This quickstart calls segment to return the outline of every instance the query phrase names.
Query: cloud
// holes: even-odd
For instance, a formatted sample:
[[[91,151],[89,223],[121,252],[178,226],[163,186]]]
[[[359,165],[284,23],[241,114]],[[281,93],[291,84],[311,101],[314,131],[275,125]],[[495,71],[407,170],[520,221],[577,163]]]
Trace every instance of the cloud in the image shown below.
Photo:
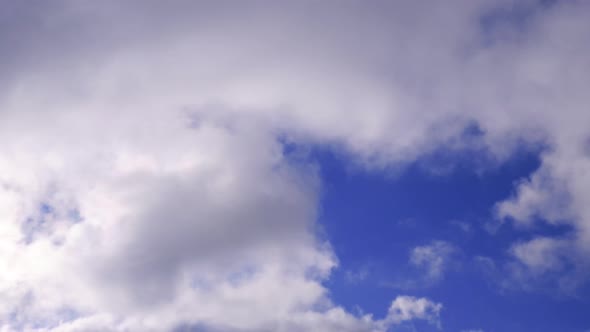
[[[460,252],[456,246],[446,241],[435,240],[425,245],[415,247],[410,250],[408,261],[410,269],[405,273],[399,273],[395,276],[393,281],[381,282],[382,286],[403,290],[408,290],[431,287],[444,279],[445,275],[451,270],[457,268],[458,264],[457,256]]]
[[[370,265],[367,264],[360,267],[355,270],[346,270],[344,275],[346,280],[350,283],[356,284],[364,281],[369,277],[370,273]]]
[[[460,230],[464,233],[468,233],[472,232],[473,229],[471,224],[467,222],[456,220],[451,220],[449,223],[453,226],[454,226]]]
[[[418,298],[410,296],[398,296],[392,303],[389,309],[387,320],[396,324],[416,319],[426,320],[433,324],[438,325],[440,312],[443,308],[442,304],[435,303],[425,298]]]
[[[289,331],[295,330],[380,331],[383,321],[369,317],[356,317],[331,302],[323,283],[338,260],[330,248],[313,234],[322,184],[312,165],[295,165],[284,157],[278,135],[297,142],[342,146],[356,162],[370,169],[402,166],[443,146],[454,150],[477,149],[499,164],[523,144],[546,144],[541,167],[530,179],[519,183],[514,196],[498,206],[498,218],[529,224],[535,214],[547,222],[568,224],[576,231],[569,243],[515,247],[514,253],[528,268],[546,270],[535,258],[539,250],[557,260],[564,245],[577,256],[577,264],[584,266],[590,245],[588,153],[588,48],[588,4],[577,2],[541,6],[535,1],[519,2],[529,18],[517,29],[509,15],[493,15],[500,9],[513,7],[514,1],[461,1],[455,6],[421,1],[403,2],[255,2],[250,4],[221,1],[184,2],[130,1],[77,2],[64,0],[46,4],[3,4],[0,39],[0,71],[0,241],[0,304],[0,315],[4,330],[41,331],[45,330],[164,331],[185,324],[201,324],[218,330]],[[441,309],[427,301],[401,298],[388,322],[394,323],[406,317],[430,318]],[[444,269],[435,256],[424,253],[417,260],[437,277]],[[464,129],[475,124],[483,134],[475,140],[464,140]]]
[[[558,240],[553,238],[539,237],[529,241],[518,244],[513,247],[512,250],[513,255],[520,261],[526,265],[533,271],[537,273],[541,273],[550,270],[559,269],[564,262],[563,259],[558,256],[560,251],[567,246],[567,240]]]
[[[412,249],[410,253],[410,263],[414,266],[424,270],[426,277],[430,283],[439,281],[444,277],[444,273],[448,270],[450,264],[452,264],[452,257],[458,250],[450,243],[443,241],[433,241],[432,243],[422,246],[418,246]]]

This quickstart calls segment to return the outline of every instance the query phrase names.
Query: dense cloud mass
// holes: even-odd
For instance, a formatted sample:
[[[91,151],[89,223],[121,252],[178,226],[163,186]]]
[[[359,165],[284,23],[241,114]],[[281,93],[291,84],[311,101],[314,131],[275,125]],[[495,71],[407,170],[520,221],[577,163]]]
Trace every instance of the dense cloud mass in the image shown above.
[[[496,205],[497,221],[514,223],[525,228],[540,222],[571,227],[563,237],[538,237],[506,249],[515,259],[505,268],[519,284],[551,275],[563,289],[573,289],[588,276],[590,245],[590,131],[590,96],[586,90],[590,73],[590,3],[579,1],[560,2],[461,0],[450,2],[414,1],[57,1],[2,1],[0,13],[0,271],[0,331],[170,331],[187,325],[210,331],[381,331],[415,318],[437,324],[442,305],[425,298],[401,296],[393,300],[387,317],[354,314],[333,303],[323,283],[338,262],[329,244],[317,236],[315,227],[322,184],[314,165],[293,161],[283,154],[283,141],[341,147],[366,169],[398,168],[439,148],[478,151],[500,164],[521,146],[544,146],[541,168],[515,185],[515,195]],[[423,248],[416,255],[416,264],[427,266],[435,279],[443,272],[434,254]]]

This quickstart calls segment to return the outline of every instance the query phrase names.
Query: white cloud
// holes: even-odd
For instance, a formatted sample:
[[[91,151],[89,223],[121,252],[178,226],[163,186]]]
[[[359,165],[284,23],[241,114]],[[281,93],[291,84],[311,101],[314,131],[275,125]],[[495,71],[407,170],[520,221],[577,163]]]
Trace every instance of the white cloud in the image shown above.
[[[436,303],[424,298],[418,298],[410,296],[398,296],[392,303],[389,309],[387,320],[397,324],[407,321],[417,319],[427,320],[431,323],[438,325],[440,312],[443,308],[442,304]]]
[[[346,270],[345,275],[346,280],[349,282],[354,284],[359,283],[364,281],[369,277],[370,273],[370,269],[369,265],[364,265],[354,270]]]
[[[26,52],[45,52],[45,59],[31,68],[16,55],[15,80],[3,82],[9,87],[1,98],[0,133],[1,228],[0,264],[5,272],[0,278],[0,313],[4,330],[35,331],[165,331],[184,324],[204,325],[214,330],[267,331],[382,331],[395,322],[351,315],[331,302],[322,282],[337,263],[328,244],[318,242],[313,233],[319,184],[313,167],[288,164],[275,135],[286,129],[282,108],[295,109],[295,126],[319,134],[308,114],[317,92],[312,85],[299,96],[286,79],[296,72],[282,67],[263,69],[264,75],[248,73],[259,61],[256,54],[267,49],[264,43],[281,41],[265,32],[267,24],[281,24],[280,20],[262,12],[264,26],[242,31],[240,22],[228,23],[226,36],[192,26],[193,17],[182,22],[161,22],[168,31],[122,32],[160,17],[160,12],[146,5],[146,13],[110,2],[99,6],[66,2],[33,16],[48,27],[21,43]],[[335,110],[329,91],[319,91],[319,102]],[[47,46],[43,40],[64,31],[73,35]],[[306,85],[315,79],[313,72],[291,78]],[[211,39],[220,42],[203,50],[198,44]],[[114,34],[103,34],[101,27],[108,21]],[[240,34],[247,39],[248,45],[234,45]],[[248,62],[238,68],[231,68],[239,58]],[[264,44],[252,38],[262,32]],[[247,53],[238,55],[234,50],[243,48]],[[295,26],[283,27],[295,34]],[[199,8],[187,8],[196,15]],[[162,8],[180,13],[182,9]]]
[[[341,145],[366,167],[400,166],[443,145],[458,150],[468,147],[486,150],[500,163],[522,142],[544,142],[552,147],[543,156],[541,170],[518,186],[515,197],[499,205],[499,216],[530,223],[534,215],[573,226],[575,235],[569,249],[582,265],[590,247],[588,132],[588,94],[587,3],[558,3],[547,9],[533,11],[523,29],[514,29],[501,20],[482,30],[479,19],[498,6],[509,6],[514,2],[462,1],[455,6],[428,2],[377,2],[373,5],[350,2],[235,4],[216,2],[63,1],[37,5],[3,4],[0,28],[0,71],[0,260],[0,313],[5,330],[68,330],[162,331],[180,324],[204,324],[214,329],[360,331],[383,330],[383,320],[354,316],[333,304],[321,283],[338,261],[328,246],[313,235],[321,183],[311,166],[289,164],[282,154],[277,134],[302,142]],[[514,250],[516,257],[537,269],[535,246]],[[465,126],[476,123],[486,135],[472,142],[460,140]],[[396,317],[431,317],[415,309],[396,309]],[[435,276],[439,274],[437,259],[423,259]],[[420,302],[427,312],[438,312],[438,307]],[[541,248],[548,254],[562,245]]]
[[[436,282],[440,280],[444,277],[444,273],[448,270],[450,264],[452,264],[452,257],[458,250],[450,243],[443,241],[433,241],[432,243],[422,246],[418,246],[412,249],[410,253],[410,263],[415,266],[424,270],[428,282]]]
[[[567,247],[567,240],[560,240],[552,238],[543,237],[539,237],[529,241],[518,244],[513,247],[512,250],[513,255],[526,265],[533,271],[537,273],[541,273],[550,270],[559,269],[564,262],[560,256],[559,258],[560,251]]]

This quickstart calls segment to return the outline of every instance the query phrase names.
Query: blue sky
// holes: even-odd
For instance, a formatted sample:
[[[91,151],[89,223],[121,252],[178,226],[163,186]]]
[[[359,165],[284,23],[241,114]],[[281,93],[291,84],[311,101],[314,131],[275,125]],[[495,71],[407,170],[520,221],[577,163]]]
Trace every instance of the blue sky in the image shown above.
[[[564,296],[555,291],[554,285],[540,285],[533,291],[523,291],[511,287],[504,289],[495,275],[491,274],[476,261],[478,256],[487,257],[500,265],[508,260],[507,250],[515,241],[530,238],[531,233],[515,230],[510,224],[489,228],[494,219],[493,210],[496,203],[514,194],[514,183],[529,176],[539,167],[539,148],[522,148],[520,153],[501,165],[480,173],[474,166],[473,158],[485,158],[485,155],[462,154],[449,156],[452,168],[443,174],[434,173],[423,165],[429,160],[419,160],[400,171],[391,172],[386,169],[368,172],[349,165],[346,154],[330,149],[320,149],[309,156],[319,165],[325,184],[322,202],[321,226],[339,258],[340,265],[326,285],[332,293],[334,299],[349,309],[384,314],[383,309],[391,297],[408,289],[421,296],[427,296],[448,304],[443,311],[444,330],[457,331],[477,330],[488,331],[584,331],[590,322],[587,313],[588,289],[580,289],[575,296]],[[452,265],[440,280],[433,283],[423,281],[424,271],[410,265],[409,258],[411,249],[437,240],[455,244],[459,252],[453,258]],[[562,228],[540,227],[535,232],[550,235],[564,233]],[[431,326],[414,326],[419,331],[437,330]],[[416,286],[404,287],[403,283],[409,280],[418,281]]]
[[[6,1],[0,3],[0,332],[404,332],[555,332],[590,332],[590,130],[590,2],[569,0],[299,0],[202,0]]]

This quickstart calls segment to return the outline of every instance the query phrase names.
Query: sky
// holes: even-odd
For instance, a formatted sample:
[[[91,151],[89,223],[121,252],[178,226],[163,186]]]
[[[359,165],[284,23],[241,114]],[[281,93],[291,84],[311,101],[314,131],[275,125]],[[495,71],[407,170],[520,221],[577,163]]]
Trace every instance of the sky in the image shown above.
[[[557,332],[590,332],[590,155],[590,2],[573,0],[378,0],[272,1],[106,0],[0,1],[0,332],[307,332]]]

